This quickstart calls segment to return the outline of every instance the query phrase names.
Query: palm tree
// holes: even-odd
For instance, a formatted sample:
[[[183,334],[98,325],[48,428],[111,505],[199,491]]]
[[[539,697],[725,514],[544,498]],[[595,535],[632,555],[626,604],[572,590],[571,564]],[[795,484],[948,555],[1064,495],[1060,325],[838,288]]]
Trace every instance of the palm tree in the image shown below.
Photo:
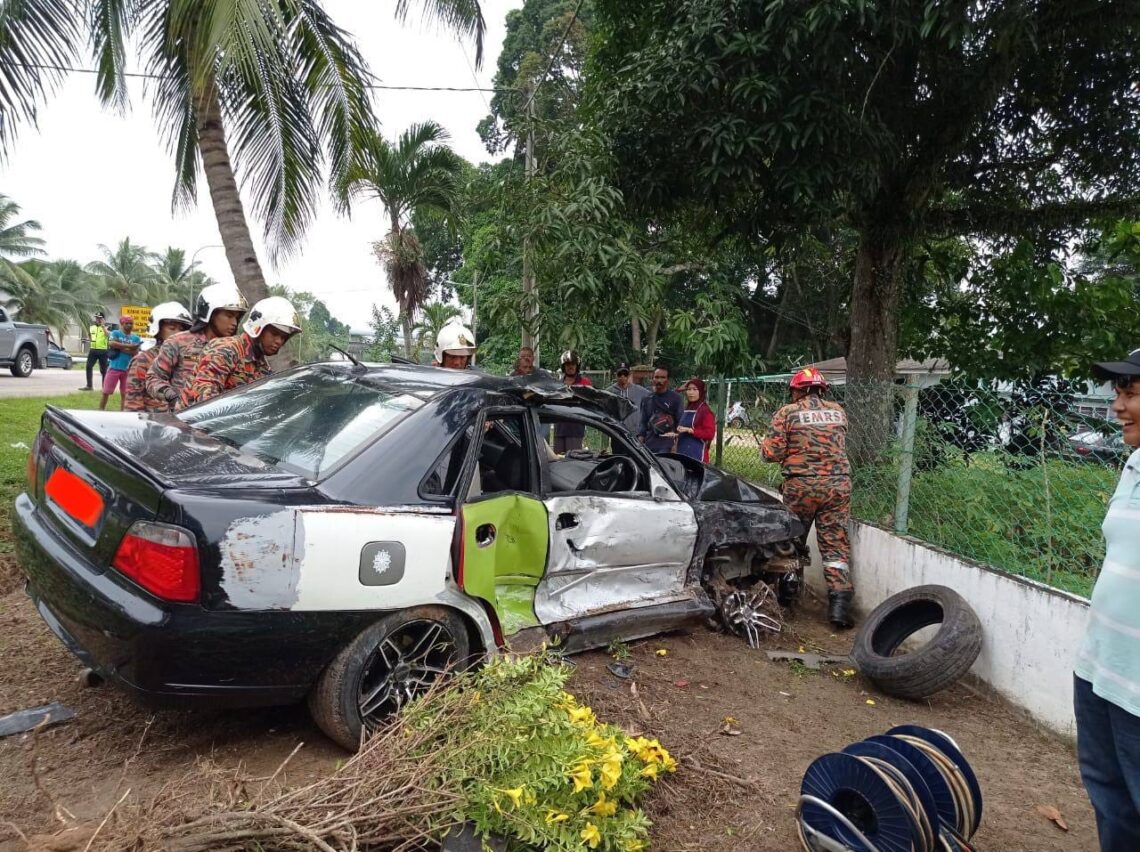
[[[85,42],[91,45],[97,70],[96,93],[104,104],[121,110],[127,105],[126,68],[129,44],[137,44],[146,72],[156,77],[149,87],[157,122],[175,160],[174,206],[185,207],[195,203],[199,169],[204,173],[234,280],[250,302],[265,297],[268,292],[252,241],[235,174],[235,165],[242,171],[255,213],[262,221],[272,260],[295,249],[316,208],[325,167],[336,185],[346,176],[359,136],[374,124],[367,87],[370,76],[366,63],[347,34],[336,26],[317,0],[214,0],[21,0],[0,5],[0,139],[0,147],[9,147],[14,131],[11,118],[35,123],[37,108],[61,81],[64,72],[51,69],[74,65]],[[478,0],[422,0],[425,15],[476,39],[477,62],[481,60],[485,26]],[[412,0],[397,0],[395,10],[400,19],[406,17]]]
[[[94,279],[102,297],[108,301],[117,302],[120,306],[130,304],[146,304],[151,295],[155,280],[155,273],[148,263],[151,256],[145,247],[132,243],[127,236],[113,249],[101,244],[99,248],[103,256],[101,260],[90,262],[85,269]]]
[[[21,321],[43,324],[55,329],[61,341],[73,321],[82,329],[91,315],[101,307],[102,301],[92,278],[77,262],[69,260],[46,261],[31,259],[19,264],[6,264],[0,271],[0,289],[8,293],[4,307],[17,313]]]
[[[413,212],[451,216],[457,199],[462,161],[447,145],[449,134],[435,122],[430,121],[408,127],[394,144],[376,132],[362,140],[358,154],[338,188],[346,206],[352,198],[376,198],[385,206],[391,227],[385,238],[373,245],[377,257],[387,274],[390,286],[399,307],[404,336],[405,357],[412,357],[412,320],[428,297],[430,284],[423,260],[423,250],[408,223]]]
[[[153,273],[149,297],[151,305],[168,301],[175,301],[192,308],[190,304],[192,295],[199,293],[204,286],[214,283],[213,279],[199,269],[197,260],[187,265],[185,249],[169,247],[164,252],[150,254],[148,261]]]
[[[7,196],[0,194],[0,258],[6,259],[35,257],[43,254],[44,241],[35,234],[41,230],[40,224],[35,220],[11,221],[18,217],[21,209],[19,205]]]
[[[460,308],[454,305],[441,302],[423,305],[420,320],[412,330],[418,335],[418,349],[433,348],[438,337],[439,332],[452,319],[461,316],[462,312]]]

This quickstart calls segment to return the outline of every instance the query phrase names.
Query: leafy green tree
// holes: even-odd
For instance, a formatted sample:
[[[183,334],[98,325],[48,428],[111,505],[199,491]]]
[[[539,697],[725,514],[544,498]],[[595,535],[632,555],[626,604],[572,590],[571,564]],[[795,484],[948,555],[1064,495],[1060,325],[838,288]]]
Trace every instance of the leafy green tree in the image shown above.
[[[393,314],[390,308],[373,305],[370,326],[372,333],[369,347],[365,353],[368,360],[375,361],[386,361],[390,359],[396,348],[396,342],[400,332],[401,323]]]
[[[16,127],[7,117],[35,123],[38,107],[65,76],[55,68],[74,66],[87,42],[97,67],[96,93],[104,104],[120,110],[127,106],[126,67],[130,43],[138,47],[146,72],[158,77],[151,91],[156,121],[175,159],[175,207],[194,204],[200,170],[205,176],[234,280],[251,302],[267,296],[268,290],[256,256],[235,174],[241,172],[273,257],[294,250],[315,212],[325,169],[335,184],[347,173],[358,135],[374,124],[367,89],[370,71],[351,39],[333,22],[317,0],[269,0],[265,2],[174,0],[22,0],[5,4],[0,12],[0,107],[6,117],[0,127],[0,145],[9,147]],[[478,0],[423,0],[425,16],[476,40],[477,61],[481,59],[485,26]],[[398,0],[394,11],[401,20],[409,13],[410,0]]]
[[[731,230],[756,238],[807,223],[842,219],[857,232],[851,302],[848,371],[851,378],[886,380],[893,375],[905,271],[915,246],[926,236],[978,235],[992,237],[1085,227],[1092,217],[1140,211],[1140,90],[1136,86],[1134,47],[1140,24],[1140,5],[1120,0],[1091,4],[1042,1],[958,3],[813,0],[797,3],[750,0],[655,0],[640,4],[596,0],[597,48],[588,77],[592,115],[610,137],[621,168],[621,184],[642,207],[660,216],[694,203]],[[889,410],[884,397],[863,421],[872,434],[885,434]]]
[[[193,297],[205,287],[215,282],[212,278],[200,270],[197,260],[187,265],[185,249],[168,247],[163,253],[151,253],[149,263],[154,274],[150,289],[149,300],[152,305],[167,301],[177,301],[192,310]]]
[[[429,281],[422,246],[409,224],[413,212],[443,216],[452,215],[459,188],[458,182],[463,162],[448,146],[449,135],[439,124],[430,121],[408,127],[394,143],[375,132],[363,140],[356,157],[338,186],[346,206],[352,198],[375,198],[383,204],[389,217],[389,231],[384,239],[374,244],[374,251],[386,274],[400,310],[406,358],[412,355],[412,329],[414,317],[429,296]]]
[[[496,155],[514,146],[516,156],[521,156],[529,107],[540,121],[564,123],[572,121],[580,98],[586,54],[593,15],[593,0],[525,0],[521,8],[508,11],[506,18],[506,30],[493,83],[496,90],[490,101],[490,114],[479,123],[478,130],[489,152]]]

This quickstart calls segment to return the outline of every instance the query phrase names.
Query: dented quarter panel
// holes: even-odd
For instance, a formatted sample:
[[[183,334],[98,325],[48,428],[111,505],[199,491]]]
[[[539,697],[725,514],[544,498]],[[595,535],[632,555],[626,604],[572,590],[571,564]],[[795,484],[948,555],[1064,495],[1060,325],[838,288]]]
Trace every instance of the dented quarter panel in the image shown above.
[[[329,610],[389,610],[431,603],[446,587],[451,571],[451,547],[455,524],[455,517],[370,510],[330,512],[319,507],[299,510],[297,517],[298,540],[303,539],[303,549],[298,548],[297,600],[291,608],[300,611]],[[360,580],[362,554],[367,544],[376,542],[399,542],[405,553],[403,574],[397,583],[387,585],[365,585]]]
[[[682,592],[697,536],[697,524],[692,507],[686,502],[592,494],[576,494],[545,499],[549,517],[550,545],[546,574],[536,590],[535,612],[541,622],[550,623],[623,606],[630,607]]]

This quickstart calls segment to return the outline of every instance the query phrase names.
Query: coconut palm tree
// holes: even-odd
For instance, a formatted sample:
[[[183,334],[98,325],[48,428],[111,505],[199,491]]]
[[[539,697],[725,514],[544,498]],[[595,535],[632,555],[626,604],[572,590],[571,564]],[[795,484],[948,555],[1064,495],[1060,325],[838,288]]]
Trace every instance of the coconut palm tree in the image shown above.
[[[0,271],[0,289],[8,293],[4,307],[18,313],[19,320],[49,325],[63,341],[67,329],[73,322],[82,329],[92,314],[101,308],[102,300],[93,279],[78,262],[70,260],[45,261],[33,258],[18,264],[7,264]]]
[[[373,244],[374,251],[385,272],[400,310],[406,358],[412,355],[412,326],[415,315],[429,296],[429,283],[422,247],[408,223],[413,212],[451,216],[458,196],[462,161],[448,146],[449,135],[439,124],[430,121],[408,127],[393,144],[377,132],[362,140],[358,153],[338,187],[346,205],[354,198],[375,198],[383,204],[389,217],[389,231],[383,240]]]
[[[271,260],[294,249],[315,212],[325,167],[336,185],[348,171],[358,136],[373,123],[367,87],[370,76],[364,60],[347,34],[338,28],[316,0],[85,0],[21,0],[0,5],[0,136],[0,146],[9,147],[15,129],[10,118],[35,123],[37,107],[51,94],[66,72],[51,69],[75,64],[85,43],[90,44],[97,70],[96,91],[103,103],[121,110],[127,103],[126,69],[129,43],[137,46],[146,72],[154,76],[147,87],[159,128],[173,154],[176,176],[173,205],[181,208],[195,203],[199,171],[204,174],[234,280],[251,302],[268,294],[252,240],[234,169],[240,170],[255,213],[263,223]],[[478,0],[422,0],[425,14],[457,32],[476,37],[477,62],[481,60],[485,26]],[[396,17],[406,17],[412,0],[396,0]]]
[[[176,301],[190,308],[191,296],[200,292],[202,288],[214,282],[212,278],[200,270],[197,260],[187,265],[185,249],[169,247],[164,252],[150,254],[148,261],[153,273],[149,296],[150,303],[155,304],[167,301]]]
[[[151,256],[145,247],[133,243],[127,236],[113,249],[101,244],[99,248],[102,258],[87,265],[86,270],[93,278],[101,296],[108,301],[118,303],[119,307],[130,304],[147,304],[155,282],[155,273],[148,262]]]
[[[419,321],[412,330],[418,337],[418,349],[434,348],[439,332],[452,319],[461,316],[462,312],[460,308],[454,305],[441,302],[423,305]]]
[[[44,242],[41,238],[35,235],[41,230],[40,224],[34,220],[12,221],[18,219],[21,208],[16,202],[4,195],[0,194],[0,257],[7,260],[28,258],[42,255]]]

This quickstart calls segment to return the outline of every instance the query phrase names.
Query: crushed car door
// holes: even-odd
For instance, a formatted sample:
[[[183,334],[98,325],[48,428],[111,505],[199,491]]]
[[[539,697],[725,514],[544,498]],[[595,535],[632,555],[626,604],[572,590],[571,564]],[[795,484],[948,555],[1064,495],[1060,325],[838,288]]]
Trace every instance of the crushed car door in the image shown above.
[[[588,614],[677,600],[685,594],[685,581],[696,543],[698,529],[694,511],[617,431],[610,432],[590,423],[585,429],[583,449],[598,451],[598,456],[624,455],[640,468],[638,481],[632,489],[615,493],[581,490],[560,485],[561,490],[548,489],[544,495],[550,539],[547,570],[535,596],[535,613],[545,625]],[[541,431],[563,418],[543,414]],[[547,466],[558,465],[561,460],[553,459]]]
[[[490,411],[478,422],[474,431],[479,437],[474,453],[474,468],[461,513],[462,545],[459,583],[466,593],[486,601],[495,611],[505,636],[539,624],[534,611],[535,590],[543,574],[547,558],[548,528],[545,505],[533,494],[538,479],[527,414],[516,410]]]

